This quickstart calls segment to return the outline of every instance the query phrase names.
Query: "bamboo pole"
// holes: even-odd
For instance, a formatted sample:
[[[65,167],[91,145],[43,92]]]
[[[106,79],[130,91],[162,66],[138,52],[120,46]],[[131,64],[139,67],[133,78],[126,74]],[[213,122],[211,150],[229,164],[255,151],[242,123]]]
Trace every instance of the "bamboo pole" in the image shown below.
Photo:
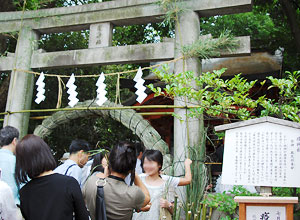
[[[160,115],[171,115],[174,113],[172,112],[143,112],[139,113],[136,113],[141,115],[144,116]],[[35,116],[29,118],[32,120],[41,120],[51,117],[50,115],[46,116]],[[4,119],[0,119],[0,121],[4,121]]]
[[[187,220],[190,220],[192,215],[192,212],[190,211],[188,211],[187,216]]]
[[[206,204],[203,204],[202,211],[202,219],[205,220],[206,218],[206,212],[207,208],[206,210]]]
[[[209,211],[209,215],[208,220],[211,220],[212,214],[212,210],[214,210],[210,207]]]
[[[194,220],[200,220],[201,216],[201,211],[200,213],[201,208],[201,204],[200,206],[200,210],[197,211],[197,215],[198,217]]]
[[[84,110],[115,110],[134,109],[160,109],[158,108],[164,109],[183,108],[188,108],[186,109],[195,108],[199,108],[202,106],[185,106],[165,105],[146,105],[144,106],[132,106],[112,107],[87,107],[69,108],[49,109],[23,110],[12,112],[4,112],[0,113],[0,115],[4,115],[18,113],[22,113],[41,112],[50,112],[65,111]]]
[[[175,220],[176,220],[177,208],[178,195],[175,195],[174,206],[173,211],[173,215],[172,219]]]

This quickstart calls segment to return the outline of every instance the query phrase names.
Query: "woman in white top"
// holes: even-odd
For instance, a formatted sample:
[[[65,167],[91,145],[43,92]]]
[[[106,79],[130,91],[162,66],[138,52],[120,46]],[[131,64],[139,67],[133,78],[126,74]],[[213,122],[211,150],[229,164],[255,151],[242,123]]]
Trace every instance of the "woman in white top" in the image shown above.
[[[172,215],[173,209],[173,198],[170,192],[173,192],[175,187],[187,185],[191,182],[192,178],[190,166],[192,162],[189,158],[185,160],[185,177],[183,178],[173,177],[164,175],[160,175],[161,170],[163,165],[163,157],[161,152],[157,150],[146,150],[143,155],[141,162],[141,166],[142,166],[145,173],[139,175],[142,181],[147,188],[150,194],[151,200],[151,209],[147,212],[138,212],[134,213],[133,218],[135,220],[149,220],[160,219],[160,208],[166,208]]]

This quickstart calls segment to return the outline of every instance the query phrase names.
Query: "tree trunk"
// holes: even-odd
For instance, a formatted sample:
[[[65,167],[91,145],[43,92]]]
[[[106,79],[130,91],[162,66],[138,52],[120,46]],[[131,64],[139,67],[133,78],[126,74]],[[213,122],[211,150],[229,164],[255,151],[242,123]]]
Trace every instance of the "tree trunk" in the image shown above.
[[[4,112],[5,110],[6,103],[7,99],[7,97],[9,86],[10,78],[10,74],[9,74],[0,85],[0,112]]]
[[[284,13],[287,17],[288,22],[291,28],[292,33],[296,44],[296,47],[299,54],[300,52],[300,24],[298,24],[296,11],[293,6],[291,0],[280,0],[280,2],[282,5],[283,11]]]

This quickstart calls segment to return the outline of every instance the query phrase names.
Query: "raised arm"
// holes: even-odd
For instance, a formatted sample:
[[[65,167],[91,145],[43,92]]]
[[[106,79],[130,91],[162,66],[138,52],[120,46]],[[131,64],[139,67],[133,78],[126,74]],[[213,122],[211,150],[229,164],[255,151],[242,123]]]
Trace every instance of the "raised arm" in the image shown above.
[[[178,186],[184,186],[190,184],[192,180],[192,177],[190,165],[192,164],[192,160],[191,160],[188,158],[187,158],[184,163],[185,167],[185,176],[184,178],[180,178]]]

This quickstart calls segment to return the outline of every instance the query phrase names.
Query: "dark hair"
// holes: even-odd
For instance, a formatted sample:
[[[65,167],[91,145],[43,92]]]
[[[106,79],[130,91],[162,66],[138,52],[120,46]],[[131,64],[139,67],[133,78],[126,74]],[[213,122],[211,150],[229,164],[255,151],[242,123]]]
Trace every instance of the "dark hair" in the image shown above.
[[[141,161],[141,165],[143,169],[143,165],[145,158],[148,158],[146,159],[150,161],[154,161],[156,162],[161,166],[159,170],[161,170],[163,165],[163,157],[162,153],[158,150],[154,150],[150,149],[152,150],[146,150],[143,154]]]
[[[16,127],[9,126],[5,126],[4,128],[0,130],[0,146],[5,146],[11,144],[14,139],[15,138],[19,139],[19,133],[18,129],[14,128]]]
[[[93,161],[93,162],[91,166],[91,174],[93,174],[95,172],[100,172],[104,173],[104,167],[102,165],[102,160],[105,156],[105,154],[101,152],[99,153],[95,155],[94,154]]]
[[[143,153],[145,151],[145,147],[144,147],[143,143],[138,143],[140,142],[134,144],[136,151],[136,156],[138,157],[141,151]]]
[[[127,174],[131,173],[131,180],[134,180],[135,175],[136,157],[136,151],[134,147],[131,143],[127,142],[119,142],[118,144],[113,147],[110,153],[109,160],[109,169],[116,172],[125,175],[129,175]]]
[[[16,179],[18,183],[26,183],[28,180],[28,178],[33,179],[37,177],[41,174],[46,171],[54,170],[56,167],[56,163],[49,146],[39,137],[33,134],[29,134],[22,138],[22,140],[17,144],[16,149],[16,164],[15,173]]]
[[[70,154],[72,154],[76,153],[81,150],[85,151],[83,152],[88,152],[90,149],[89,143],[88,142],[84,140],[81,140],[77,139],[79,140],[74,140],[72,141],[70,146],[69,149]]]

